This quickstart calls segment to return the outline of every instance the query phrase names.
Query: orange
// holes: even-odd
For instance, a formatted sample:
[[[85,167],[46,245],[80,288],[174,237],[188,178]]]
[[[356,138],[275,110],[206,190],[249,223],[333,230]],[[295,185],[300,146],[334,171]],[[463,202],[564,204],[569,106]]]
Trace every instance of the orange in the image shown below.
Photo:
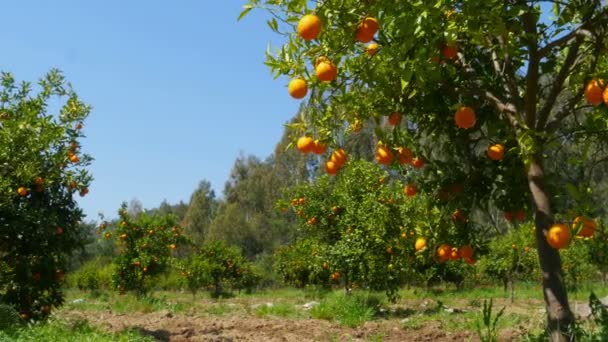
[[[595,221],[590,219],[585,218],[581,216],[577,216],[579,217],[576,217],[573,223],[572,228],[575,229],[581,223],[582,227],[578,233],[577,235],[579,236],[586,237],[591,237],[594,235],[596,228],[597,230],[597,225]]]
[[[37,177],[35,180],[35,184],[40,185],[44,184],[44,179],[41,177]]]
[[[310,218],[307,222],[307,224],[312,225],[314,225],[317,221],[316,217],[314,217]]]
[[[74,163],[78,163],[79,161],[79,157],[77,155],[73,154],[69,156],[69,158],[70,162]]]
[[[300,137],[297,141],[297,149],[301,152],[307,154],[313,151],[314,149],[314,141],[311,137],[307,136],[302,136],[304,137]]]
[[[515,250],[516,248],[517,250],[517,246],[514,244],[512,244],[511,248]]]
[[[464,259],[467,264],[472,265],[476,262],[471,258],[466,258]]]
[[[62,227],[58,227],[56,231],[57,235],[62,235],[63,233],[63,229]]]
[[[561,249],[567,247],[570,241],[571,237],[571,231],[569,227],[564,224],[560,223],[558,224],[554,224],[549,230],[546,236],[547,241],[550,246],[556,249]]]
[[[301,78],[297,78],[292,80],[291,80],[288,85],[288,91],[291,96],[296,99],[300,99],[304,98],[307,94],[308,89],[307,84],[305,80]]]
[[[444,57],[445,58],[451,60],[456,58],[457,57],[458,49],[455,45],[449,44],[443,48],[443,49],[442,53]]]
[[[466,245],[462,247],[461,247],[459,252],[461,257],[466,260],[467,259],[471,259],[473,255],[473,250],[471,246],[470,245]]]
[[[322,267],[324,268],[322,269],[327,269],[329,266],[327,262],[323,262]]]
[[[606,87],[603,92],[603,100],[606,106],[607,105],[608,107],[608,87]]]
[[[515,218],[519,221],[524,221],[525,219],[525,212],[522,210],[517,210],[515,214]]]
[[[127,234],[125,233],[124,232],[121,236],[122,239],[126,239],[127,238]]]
[[[327,161],[325,166],[326,172],[330,175],[336,175],[340,168],[341,167],[334,162],[332,161]]]
[[[366,54],[370,56],[372,56],[376,54],[379,48],[379,45],[376,43],[370,43],[366,48]]]
[[[340,274],[339,272],[335,272],[331,275],[331,279],[334,280],[339,280],[340,278]]]
[[[603,91],[601,85],[599,81],[594,79],[590,81],[587,85],[585,89],[585,97],[588,102],[594,106],[596,106],[602,103],[604,99],[603,96]]]
[[[320,18],[315,15],[309,14],[303,16],[299,21],[297,27],[297,31],[300,36],[305,40],[309,41],[317,38],[321,32],[322,28],[322,24]]]
[[[330,158],[330,160],[334,163],[339,167],[343,166],[346,163],[347,159],[347,154],[345,150],[341,148],[334,150]]]
[[[74,180],[70,181],[68,184],[68,187],[73,190],[74,189],[76,189],[77,185],[76,181],[72,181]]]
[[[398,153],[397,157],[399,161],[399,163],[403,164],[407,164],[411,163],[413,158],[413,154],[411,150],[406,147],[400,147],[398,148],[397,149]]]
[[[468,129],[474,127],[476,121],[476,117],[475,112],[472,108],[465,106],[459,108],[456,112],[454,117],[456,124],[459,128]]]
[[[337,76],[337,67],[330,60],[324,59],[319,62],[315,67],[315,73],[318,79],[323,82],[330,82],[335,80]]]
[[[510,212],[504,212],[504,217],[507,221],[511,222],[513,219],[513,214]]]
[[[422,250],[427,247],[427,242],[425,238],[421,237],[419,238],[417,238],[415,242],[415,250],[418,251]]]
[[[450,259],[453,260],[458,260],[460,258],[460,254],[458,248],[454,247],[451,250],[450,255]]]
[[[451,246],[447,244],[443,244],[439,246],[437,250],[437,256],[439,257],[439,261],[442,262],[444,262],[449,259],[451,252]]]
[[[367,43],[372,40],[374,36],[378,30],[379,26],[377,19],[370,17],[366,17],[363,21],[358,24],[356,34],[356,39],[363,43]]]
[[[313,152],[318,155],[321,155],[325,153],[326,149],[326,145],[319,141],[320,140],[315,140],[314,143]]]
[[[75,127],[76,130],[79,130],[83,128],[83,124],[81,123],[77,123]]]
[[[17,190],[18,195],[23,197],[27,196],[29,192],[28,192],[27,188],[23,187],[19,187]]]
[[[388,254],[392,254],[393,252],[393,251],[392,247],[387,247],[386,251]]]
[[[394,126],[398,126],[401,121],[401,114],[397,112],[393,112],[389,114],[388,121],[389,125]]]
[[[466,218],[463,213],[459,210],[455,210],[452,215],[451,218],[454,223],[457,219],[458,220],[463,223],[466,222]]]
[[[404,192],[408,197],[412,197],[416,195],[417,191],[416,185],[412,184],[409,184],[404,187]]]
[[[175,250],[176,249],[176,245],[174,244],[170,244],[169,247],[170,249]]]
[[[504,145],[500,144],[495,144],[490,146],[489,145],[487,152],[488,157],[493,160],[496,161],[502,160],[504,157],[505,149]]]
[[[86,188],[83,188],[80,192],[80,196],[83,197],[84,197],[87,193],[88,195],[89,189],[85,187]]]
[[[417,158],[412,159],[412,166],[416,169],[421,169],[424,165],[425,164],[424,159],[420,157],[415,157]]]
[[[390,165],[393,159],[392,153],[390,150],[390,148],[384,145],[380,145],[377,147],[375,159],[381,164],[384,165]]]

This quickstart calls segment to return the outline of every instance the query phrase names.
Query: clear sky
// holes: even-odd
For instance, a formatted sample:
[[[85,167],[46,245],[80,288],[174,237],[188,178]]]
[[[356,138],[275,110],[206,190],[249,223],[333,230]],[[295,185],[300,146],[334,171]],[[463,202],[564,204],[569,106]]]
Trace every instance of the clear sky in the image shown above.
[[[0,36],[0,70],[14,73],[16,79],[35,81],[52,67],[61,69],[84,101],[95,108],[85,123],[83,149],[95,158],[91,170],[95,178],[89,195],[79,201],[89,219],[96,219],[99,212],[114,218],[121,201],[138,198],[146,208],[156,207],[164,198],[171,202],[187,201],[200,180],[208,179],[219,195],[233,163],[240,152],[266,157],[272,152],[282,133],[283,125],[297,110],[299,103],[287,95],[285,79],[273,80],[269,70],[263,63],[266,45],[273,40],[278,47],[281,37],[271,32],[265,22],[266,12],[254,11],[238,24],[237,19],[245,0],[208,1],[204,0],[115,0],[93,1],[71,0],[20,0],[3,2]]]

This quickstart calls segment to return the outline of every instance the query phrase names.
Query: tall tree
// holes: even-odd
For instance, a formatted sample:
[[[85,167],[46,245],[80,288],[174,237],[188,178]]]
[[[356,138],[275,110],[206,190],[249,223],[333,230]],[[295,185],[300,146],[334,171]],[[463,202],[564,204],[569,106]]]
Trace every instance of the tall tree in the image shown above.
[[[215,193],[211,187],[211,182],[204,180],[200,182],[198,187],[191,196],[188,208],[183,221],[184,228],[187,234],[194,238],[197,242],[201,243],[206,237],[209,225],[211,224],[215,215],[217,203],[215,197]]]
[[[301,133],[328,139],[335,148],[342,145],[348,121],[376,119],[375,133],[384,146],[379,148],[380,161],[394,168],[425,192],[439,192],[448,185],[457,182],[466,189],[448,201],[445,207],[484,208],[490,203],[528,208],[534,214],[539,260],[543,276],[543,293],[552,340],[565,341],[574,318],[569,305],[558,249],[568,243],[569,227],[557,224],[553,203],[563,190],[556,186],[564,164],[554,170],[546,168],[546,157],[559,147],[551,142],[568,143],[559,136],[573,126],[584,135],[596,135],[605,147],[607,141],[606,107],[602,105],[603,77],[608,75],[606,34],[608,7],[600,0],[570,1],[475,1],[461,0],[396,2],[391,0],[358,1],[250,0],[244,14],[256,6],[270,9],[274,15],[269,24],[275,32],[290,32],[288,41],[276,55],[268,53],[266,62],[277,76],[283,75],[306,81],[295,84],[300,88],[312,88],[304,124],[294,128]],[[426,167],[410,168],[388,156],[398,154],[406,145],[426,160]],[[394,128],[386,129],[379,126],[383,115]],[[293,97],[302,98],[307,94],[300,91]],[[557,221],[565,219],[558,212]]]

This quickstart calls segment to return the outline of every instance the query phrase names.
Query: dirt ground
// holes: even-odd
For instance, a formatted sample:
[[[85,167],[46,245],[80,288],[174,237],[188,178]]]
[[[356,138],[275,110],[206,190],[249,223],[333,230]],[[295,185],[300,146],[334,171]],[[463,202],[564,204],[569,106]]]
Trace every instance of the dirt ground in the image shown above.
[[[68,320],[86,319],[92,324],[108,331],[120,331],[130,328],[135,328],[145,335],[154,337],[157,341],[169,341],[173,342],[184,341],[190,342],[199,341],[283,341],[287,342],[324,341],[479,341],[477,335],[472,332],[449,333],[442,328],[442,324],[439,320],[426,322],[424,326],[414,330],[406,330],[399,326],[399,320],[392,320],[369,322],[358,328],[347,328],[328,321],[311,319],[258,318],[247,316],[205,317],[164,312],[121,314],[109,312],[92,312],[66,311],[61,315]],[[517,329],[504,329],[500,335],[500,341],[516,340],[523,332]]]

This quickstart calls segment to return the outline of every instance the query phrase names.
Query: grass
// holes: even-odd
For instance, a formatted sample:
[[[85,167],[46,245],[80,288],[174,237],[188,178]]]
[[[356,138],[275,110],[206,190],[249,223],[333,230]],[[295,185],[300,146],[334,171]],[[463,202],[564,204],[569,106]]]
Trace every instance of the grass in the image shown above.
[[[268,305],[264,304],[255,309],[255,316],[265,318],[267,317],[276,318],[283,318],[294,319],[306,317],[306,316],[301,310],[297,309],[294,305],[286,303],[276,303],[278,304]]]
[[[327,296],[316,306],[311,309],[311,316],[316,319],[335,320],[341,324],[348,327],[355,327],[373,319],[378,315],[381,307],[384,303],[384,299],[381,295],[357,292],[347,295],[340,291]]]
[[[154,342],[152,338],[143,336],[135,330],[129,330],[118,333],[109,333],[90,326],[86,321],[67,322],[59,320],[51,320],[45,323],[37,323],[5,330],[0,332],[0,341],[29,342],[33,341],[42,342],[71,342],[76,341],[99,342]]]

